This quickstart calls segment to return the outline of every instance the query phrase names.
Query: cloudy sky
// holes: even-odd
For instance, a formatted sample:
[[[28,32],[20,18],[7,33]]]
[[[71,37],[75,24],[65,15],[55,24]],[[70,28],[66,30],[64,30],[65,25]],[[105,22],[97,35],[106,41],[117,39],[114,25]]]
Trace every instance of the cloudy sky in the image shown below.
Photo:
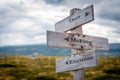
[[[87,34],[96,36],[105,37],[109,39],[109,43],[120,43],[120,0],[1,0],[0,3],[0,46],[13,45],[33,44],[41,44],[46,43],[46,30],[53,30],[54,32],[54,24],[58,21],[68,16],[69,14],[70,9],[75,8],[80,8],[82,9],[92,4],[94,5],[94,8],[95,20],[85,25],[83,25],[83,30],[84,34]]]

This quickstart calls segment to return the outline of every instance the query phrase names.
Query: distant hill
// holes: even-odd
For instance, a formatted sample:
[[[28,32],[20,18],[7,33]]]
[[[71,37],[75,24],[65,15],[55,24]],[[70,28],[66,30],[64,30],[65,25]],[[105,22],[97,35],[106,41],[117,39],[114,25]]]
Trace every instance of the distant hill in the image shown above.
[[[113,44],[109,44],[109,51],[95,51],[99,54],[97,55],[106,56],[120,56],[120,43],[115,43]]]
[[[0,54],[4,54],[17,55],[29,55],[35,53],[37,53],[41,55],[55,55],[53,56],[58,55],[68,55],[72,52],[71,51],[70,49],[58,48],[51,48],[46,46],[48,45],[40,44],[38,45],[29,45],[15,46],[10,46],[0,47]]]
[[[12,55],[29,55],[35,53],[37,53],[41,55],[45,55],[58,56],[58,55],[63,56],[70,55],[71,54],[71,50],[66,48],[53,48],[47,47],[47,46],[43,44],[38,44],[40,45],[29,45],[15,46],[10,46],[0,47],[0,54],[3,55],[9,55],[7,54]],[[120,43],[116,43],[112,44],[109,44],[110,50],[105,52],[106,51],[96,51],[97,54],[103,56],[120,56]]]

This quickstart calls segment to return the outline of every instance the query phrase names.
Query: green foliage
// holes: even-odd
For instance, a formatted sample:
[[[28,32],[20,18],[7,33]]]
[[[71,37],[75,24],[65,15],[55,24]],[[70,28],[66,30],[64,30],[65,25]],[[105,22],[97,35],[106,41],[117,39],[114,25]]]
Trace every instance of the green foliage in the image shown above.
[[[60,56],[39,56],[34,60],[33,60],[26,56],[5,56],[5,58],[0,60],[0,80],[73,80],[73,77],[71,72],[67,72],[57,73],[55,71],[55,60],[58,58],[60,58]],[[120,80],[120,57],[99,57],[98,60],[98,65],[97,67],[85,69],[85,80]]]
[[[16,67],[16,65],[10,64],[0,64],[0,67],[4,67],[2,68],[9,67]]]
[[[120,80],[120,75],[119,77],[120,73],[120,67],[113,67],[113,68],[105,70],[104,71],[105,74],[103,75],[101,75],[93,79],[94,80]]]
[[[113,68],[106,70],[104,70],[105,73],[110,74],[116,74],[120,75],[120,68],[118,67],[113,67]]]
[[[32,80],[58,80],[56,78],[49,76],[41,76],[39,77],[38,77]],[[31,80],[31,79],[30,78],[30,80]]]
[[[99,76],[93,79],[94,80],[120,80],[120,77],[119,76],[107,75],[109,74],[105,75]]]

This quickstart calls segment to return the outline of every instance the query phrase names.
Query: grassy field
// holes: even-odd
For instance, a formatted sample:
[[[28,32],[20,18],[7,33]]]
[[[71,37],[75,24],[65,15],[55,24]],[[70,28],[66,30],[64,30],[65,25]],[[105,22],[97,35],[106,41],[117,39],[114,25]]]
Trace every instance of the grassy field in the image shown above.
[[[73,80],[72,72],[55,73],[55,60],[60,57],[56,56],[39,56],[34,60],[33,60],[26,56],[4,56],[4,58],[0,58],[0,80]],[[93,68],[85,69],[85,80],[120,80],[120,57],[99,57],[98,60],[99,61],[98,64],[99,64],[98,66]]]

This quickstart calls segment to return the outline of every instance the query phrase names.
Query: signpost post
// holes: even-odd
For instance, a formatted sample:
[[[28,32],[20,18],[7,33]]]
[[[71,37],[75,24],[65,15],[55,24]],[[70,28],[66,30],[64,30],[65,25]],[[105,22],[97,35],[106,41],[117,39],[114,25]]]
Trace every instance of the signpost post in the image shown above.
[[[78,68],[78,69],[73,71],[73,76],[74,80],[84,80],[85,78],[85,73],[84,68]],[[83,55],[84,54],[83,45],[81,48],[83,49],[79,51],[75,49],[72,50],[72,55],[70,56],[73,56],[75,54],[80,55],[78,54]],[[79,33],[79,34],[83,35],[82,26],[79,26],[79,27],[71,31],[73,33]],[[69,12],[72,13],[72,12],[73,11]],[[73,8],[73,10],[74,10],[74,9]]]
[[[82,25],[89,22],[94,20],[94,18],[93,5],[89,6],[88,7],[81,10],[82,9],[75,8],[70,11],[70,16],[60,21],[55,24],[55,30],[58,32],[48,31],[47,32],[47,45],[51,47],[57,47],[70,48],[72,49],[72,53],[70,57],[61,58],[56,60],[56,72],[73,71],[73,74],[74,80],[84,80],[84,76],[85,72],[84,73],[84,68],[94,67],[97,66],[97,56],[95,52],[95,50],[107,50],[109,49],[108,44],[108,39],[100,37],[91,36],[87,35],[83,35],[82,29]],[[59,33],[62,32],[68,32],[66,31],[71,31],[71,33]]]

